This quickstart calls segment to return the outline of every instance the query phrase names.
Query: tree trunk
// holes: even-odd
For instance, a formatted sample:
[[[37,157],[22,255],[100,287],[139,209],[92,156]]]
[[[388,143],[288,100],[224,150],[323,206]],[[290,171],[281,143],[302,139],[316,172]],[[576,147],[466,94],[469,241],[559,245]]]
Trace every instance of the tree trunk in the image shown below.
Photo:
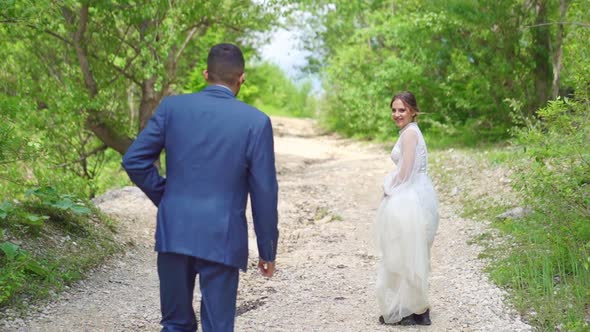
[[[142,90],[141,99],[139,107],[139,115],[138,132],[140,132],[146,127],[147,123],[155,111],[160,101],[159,97],[155,90],[155,84],[156,78],[152,77],[142,82]]]
[[[535,64],[534,81],[535,79],[536,99],[534,102],[534,109],[542,108],[549,99],[550,87],[553,78],[552,71],[552,62],[550,59],[551,40],[550,29],[547,23],[547,0],[541,0],[536,2],[535,10],[536,14],[535,25],[538,25],[531,30],[533,39],[533,60]]]
[[[122,154],[124,154],[132,143],[133,141],[132,139],[121,134],[114,130],[103,122],[98,116],[94,115],[89,115],[86,120],[86,126],[106,145]]]
[[[129,125],[132,126],[136,123],[137,111],[136,112],[135,102],[134,97],[135,99],[135,91],[134,93],[135,86],[131,85],[129,85],[127,89],[127,94],[129,121]]]
[[[93,98],[97,96],[99,92],[99,88],[92,72],[88,57],[86,46],[85,34],[89,20],[89,8],[88,4],[84,4],[80,9],[76,30],[73,34],[72,38],[79,64],[86,88],[90,97]],[[88,110],[88,114],[86,120],[86,126],[106,145],[123,154],[132,143],[131,139],[119,133],[114,129],[106,124],[101,118],[100,111],[94,110]],[[73,12],[68,7],[63,7],[62,10],[64,17],[68,23],[73,25],[75,21]]]
[[[566,18],[567,4],[567,0],[560,0],[560,21],[558,25],[554,55],[553,60],[553,71],[552,94],[552,98],[555,99],[559,94],[560,83],[560,79],[561,71],[563,66],[562,62],[563,54],[564,22]]]

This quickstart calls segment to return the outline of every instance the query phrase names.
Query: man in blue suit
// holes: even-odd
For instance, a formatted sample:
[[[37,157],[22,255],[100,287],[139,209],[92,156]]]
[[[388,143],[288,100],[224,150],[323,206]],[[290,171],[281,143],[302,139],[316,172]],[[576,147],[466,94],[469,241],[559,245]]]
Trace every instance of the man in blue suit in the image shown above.
[[[237,46],[230,44],[218,44],[210,49],[204,74],[209,85],[199,93],[172,96],[164,98],[153,116],[123,157],[123,166],[131,179],[152,201],[158,208],[155,249],[158,253],[157,264],[159,277],[163,331],[197,331],[197,323],[192,305],[195,279],[198,273],[202,297],[200,314],[203,331],[233,331],[235,316],[239,269],[246,270],[248,255],[247,223],[245,213],[248,193],[250,198],[259,255],[258,267],[263,276],[270,277],[274,274],[278,234],[277,196],[278,190],[275,167],[272,126],[268,116],[235,98],[245,80],[243,54]],[[166,178],[162,177],[154,164],[164,148],[166,152]]]

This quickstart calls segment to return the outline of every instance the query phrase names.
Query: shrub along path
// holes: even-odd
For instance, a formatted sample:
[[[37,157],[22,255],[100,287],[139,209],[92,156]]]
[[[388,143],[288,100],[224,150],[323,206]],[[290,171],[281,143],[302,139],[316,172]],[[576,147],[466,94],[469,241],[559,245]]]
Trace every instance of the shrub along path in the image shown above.
[[[379,325],[374,289],[377,258],[369,243],[369,231],[381,194],[381,179],[392,166],[387,150],[375,144],[361,143],[321,134],[309,120],[273,118],[280,190],[280,237],[277,274],[270,280],[263,279],[254,268],[257,258],[253,234],[250,255],[252,268],[241,275],[236,331],[385,331],[389,330],[418,331],[527,331],[531,329],[503,302],[504,293],[492,284],[482,271],[483,262],[477,258],[482,249],[469,241],[488,229],[485,223],[467,220],[458,216],[461,207],[456,202],[456,195],[461,189],[449,188],[448,168],[465,166],[462,159],[448,158],[447,152],[436,152],[431,155],[434,176],[440,196],[441,221],[432,256],[431,294],[433,327],[387,327]],[[37,309],[25,320],[11,320],[0,323],[0,328],[13,331],[154,331],[159,329],[159,310],[158,287],[153,247],[153,233],[156,210],[146,198],[133,187],[110,192],[97,200],[98,207],[120,219],[122,232],[134,245],[123,258],[112,261],[69,290],[57,300]],[[197,293],[194,304],[197,311],[199,298]],[[441,158],[450,164],[440,165]]]

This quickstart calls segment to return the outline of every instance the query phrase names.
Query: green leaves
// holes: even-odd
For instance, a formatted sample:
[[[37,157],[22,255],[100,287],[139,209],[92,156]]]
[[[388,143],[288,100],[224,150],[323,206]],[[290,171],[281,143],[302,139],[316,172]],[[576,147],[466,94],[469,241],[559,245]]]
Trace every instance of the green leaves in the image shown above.
[[[26,214],[24,219],[24,223],[31,226],[35,226],[38,227],[43,226],[44,222],[44,221],[49,219],[49,216],[44,216],[46,215],[41,216],[34,214]]]
[[[87,214],[91,213],[91,210],[84,206],[73,202],[70,198],[65,198],[61,200],[54,203],[49,204],[49,205],[57,208],[63,210],[67,210],[71,211],[76,214]]]
[[[502,271],[501,281],[513,291],[524,312],[530,312],[532,307],[538,315],[525,317],[541,329],[552,330],[557,326],[566,326],[567,330],[584,330],[586,313],[583,309],[589,306],[590,269],[590,182],[590,151],[588,147],[590,136],[589,97],[585,89],[587,82],[576,88],[576,99],[559,98],[538,111],[539,118],[527,119],[522,128],[515,131],[515,142],[520,148],[515,151],[511,168],[514,189],[521,195],[524,204],[535,212],[514,224],[514,230],[506,229],[512,240],[510,254],[499,262],[492,273],[493,278],[498,280],[498,272]]]
[[[0,220],[6,220],[10,218],[11,220],[8,221],[8,225],[15,223],[31,227],[35,229],[40,229],[44,225],[44,221],[49,219],[49,217],[44,215],[39,215],[20,210],[13,204],[7,201],[5,201],[0,204]]]
[[[508,138],[508,129],[514,125],[514,115],[530,116],[548,100],[539,100],[538,87],[551,85],[551,72],[541,77],[539,63],[551,63],[558,51],[548,46],[532,42],[539,26],[535,26],[539,17],[536,6],[526,6],[520,1],[509,0],[489,1],[452,0],[443,2],[414,0],[394,1],[319,1],[316,6],[304,2],[303,7],[314,11],[318,18],[311,22],[318,25],[314,32],[318,41],[308,42],[310,49],[324,55],[322,72],[328,96],[326,113],[337,129],[347,134],[369,137],[392,135],[389,120],[372,111],[377,104],[386,109],[389,97],[399,90],[410,90],[417,96],[420,107],[426,114],[423,129],[427,132],[432,128],[435,133],[448,139],[449,131],[439,132],[437,128],[445,126],[478,134],[469,136],[471,140],[490,141]],[[575,79],[581,82],[588,81],[590,66],[582,65],[588,57],[588,48],[583,46],[590,36],[590,29],[567,26],[564,44],[562,81],[566,87]],[[568,22],[579,22],[588,11],[583,9],[585,1],[569,1]],[[547,22],[560,21],[556,2],[540,1],[537,6],[547,6]],[[556,26],[552,25],[547,40],[557,38]],[[507,100],[518,100],[518,108],[511,107]]]
[[[0,124],[0,175],[21,183],[7,185],[15,192],[26,182],[25,186],[49,184],[88,197],[95,196],[106,161],[105,145],[122,154],[164,96],[180,92],[190,79],[189,74],[192,70],[202,71],[210,46],[223,41],[239,44],[249,55],[263,39],[255,36],[258,32],[270,30],[283,11],[278,10],[288,1],[229,0],[225,1],[153,1],[144,3],[108,1],[0,1],[0,38],[3,46],[0,50],[0,106],[2,113]],[[83,209],[64,201],[55,207],[84,214]],[[27,168],[17,163],[24,159],[23,151],[30,150],[36,153],[26,158]],[[85,29],[78,31],[79,23],[86,21]],[[87,17],[83,9],[89,6]]]
[[[314,115],[313,97],[310,94],[311,86],[311,82],[304,82],[294,83],[279,66],[271,63],[263,62],[246,68],[247,76],[247,80],[237,97],[269,114],[302,117]]]
[[[91,210],[82,204],[77,202],[73,201],[72,196],[58,193],[56,189],[52,187],[42,187],[27,190],[26,195],[29,196],[34,196],[40,199],[42,203],[48,206],[56,208],[61,210],[68,211],[72,212],[79,215],[90,214]]]
[[[14,208],[13,204],[7,201],[3,201],[5,202],[0,203],[0,219],[6,219],[6,218],[8,215]]]
[[[32,234],[38,234],[45,229],[46,222],[51,221],[56,225],[72,232],[77,232],[83,235],[87,233],[85,217],[92,214],[92,210],[82,202],[75,199],[73,196],[59,193],[54,187],[39,187],[27,190],[26,195],[27,199],[16,204],[6,201],[0,203],[0,225],[9,229],[25,230]]]
[[[25,285],[25,280],[29,278],[35,279],[48,277],[50,273],[49,269],[36,260],[27,252],[14,243],[5,241],[0,243],[0,305],[2,305],[16,293]]]
[[[6,259],[12,260],[16,259],[16,258],[19,253],[19,246],[10,242],[3,242],[1,243],[0,244],[0,251],[8,258]]]
[[[33,273],[41,277],[47,276],[49,271],[43,266],[38,262],[33,259],[29,253],[21,248],[17,245],[13,243],[9,242],[0,242],[0,253],[2,253],[4,257],[5,263],[2,265],[16,264],[21,267],[24,272]]]

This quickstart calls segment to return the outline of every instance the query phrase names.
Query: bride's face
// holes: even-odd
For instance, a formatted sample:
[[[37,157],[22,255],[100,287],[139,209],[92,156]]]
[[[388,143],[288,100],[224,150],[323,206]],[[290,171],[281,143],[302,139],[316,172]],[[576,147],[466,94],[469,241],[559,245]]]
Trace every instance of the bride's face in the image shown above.
[[[403,128],[408,124],[413,121],[416,112],[412,109],[406,106],[400,99],[396,99],[392,104],[391,108],[393,113],[391,113],[392,119],[400,129]]]

